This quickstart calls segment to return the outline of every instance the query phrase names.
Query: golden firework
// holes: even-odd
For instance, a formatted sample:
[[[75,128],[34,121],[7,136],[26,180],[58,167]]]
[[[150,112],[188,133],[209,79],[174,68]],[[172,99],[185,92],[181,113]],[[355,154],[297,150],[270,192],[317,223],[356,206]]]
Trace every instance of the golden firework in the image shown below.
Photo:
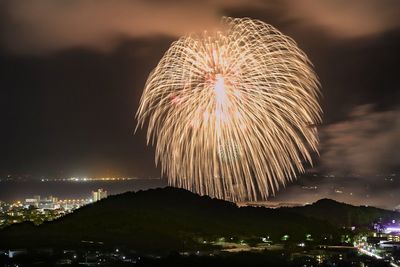
[[[305,171],[301,161],[312,163],[311,151],[317,151],[318,140],[316,127],[311,127],[321,121],[321,109],[319,105],[319,82],[307,57],[290,37],[284,35],[273,27],[260,21],[247,18],[238,19],[223,18],[221,31],[186,36],[173,43],[148,78],[136,116],[138,120],[138,127],[142,127],[148,121],[147,142],[156,145],[155,161],[161,163],[162,174],[166,175],[170,185],[187,189],[195,192],[233,201],[240,201],[266,199],[270,194],[274,194],[279,188],[295,178],[297,173]]]

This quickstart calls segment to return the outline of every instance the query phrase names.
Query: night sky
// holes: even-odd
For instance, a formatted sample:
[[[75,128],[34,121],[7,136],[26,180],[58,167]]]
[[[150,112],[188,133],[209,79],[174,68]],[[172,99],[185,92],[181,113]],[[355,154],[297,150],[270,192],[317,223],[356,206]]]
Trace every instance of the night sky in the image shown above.
[[[185,33],[214,28],[222,16],[245,17],[256,18],[271,24],[294,39],[310,58],[320,79],[322,92],[323,123],[319,128],[321,142],[320,151],[321,155],[314,170],[343,177],[327,181],[304,178],[283,193],[289,200],[303,184],[319,184],[328,191],[345,183],[350,190],[381,205],[400,205],[400,108],[400,2],[394,0],[356,1],[339,0],[317,1],[200,0],[188,1],[181,0],[91,1],[59,1],[49,0],[37,1],[5,0],[0,2],[0,150],[0,175],[21,174],[58,176],[83,175],[93,176],[122,175],[145,177],[159,176],[159,170],[154,165],[154,148],[146,146],[145,130],[134,133],[136,122],[134,117],[146,78],[172,42]],[[385,184],[384,180],[390,173],[397,173],[392,183]]]

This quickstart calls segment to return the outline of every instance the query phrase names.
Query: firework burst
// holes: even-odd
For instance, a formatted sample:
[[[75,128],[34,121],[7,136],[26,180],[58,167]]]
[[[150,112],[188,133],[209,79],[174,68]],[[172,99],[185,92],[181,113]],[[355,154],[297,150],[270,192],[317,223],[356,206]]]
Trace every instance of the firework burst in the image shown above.
[[[311,151],[317,151],[318,137],[315,125],[321,121],[321,110],[318,102],[319,94],[319,83],[309,60],[292,39],[284,35],[273,27],[260,21],[246,18],[241,19],[223,18],[221,31],[185,36],[172,44],[159,63],[149,76],[137,111],[138,127],[143,127],[144,123],[148,123],[147,142],[156,145],[156,164],[160,161],[162,173],[166,175],[170,185],[187,189],[197,193],[234,201],[256,200],[265,199],[287,183],[295,178],[297,173],[304,171],[303,162],[312,163]]]

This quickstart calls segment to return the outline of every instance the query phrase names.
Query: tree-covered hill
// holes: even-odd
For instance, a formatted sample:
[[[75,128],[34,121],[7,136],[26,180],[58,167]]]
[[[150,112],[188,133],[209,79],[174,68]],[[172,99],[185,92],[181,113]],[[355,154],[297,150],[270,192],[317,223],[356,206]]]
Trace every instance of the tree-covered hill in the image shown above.
[[[152,251],[193,249],[205,245],[200,240],[211,241],[222,237],[240,239],[258,238],[269,236],[271,240],[280,241],[283,235],[288,235],[291,241],[303,241],[306,235],[311,235],[315,241],[323,240],[327,237],[333,240],[338,239],[340,232],[336,219],[330,217],[342,212],[341,209],[365,209],[325,200],[306,207],[273,209],[249,207],[238,207],[232,203],[194,194],[186,190],[167,187],[158,189],[120,194],[83,207],[73,213],[51,222],[47,222],[39,226],[27,222],[10,226],[0,231],[0,248],[43,247],[76,247],[87,243],[105,246],[125,246],[141,251]],[[339,222],[347,218],[337,216]],[[368,218],[380,215],[371,209],[374,216]]]

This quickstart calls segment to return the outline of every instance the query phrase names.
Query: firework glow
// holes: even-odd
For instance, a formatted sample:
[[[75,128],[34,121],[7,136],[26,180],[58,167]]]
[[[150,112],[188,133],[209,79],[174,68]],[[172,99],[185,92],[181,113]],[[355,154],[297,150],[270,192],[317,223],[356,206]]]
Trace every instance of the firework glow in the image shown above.
[[[147,124],[147,143],[155,145],[156,153],[155,158],[156,164],[161,163],[162,174],[167,176],[169,185],[184,188],[200,194],[235,201],[252,201],[264,199],[295,178],[298,173],[304,172],[304,162],[312,163],[312,153],[317,151],[318,139],[316,125],[321,122],[321,116],[319,83],[310,61],[291,38],[284,35],[272,26],[260,21],[247,18],[238,19],[230,18],[223,18],[220,31],[188,35],[174,42],[148,77],[136,116],[138,121],[137,129]]]

